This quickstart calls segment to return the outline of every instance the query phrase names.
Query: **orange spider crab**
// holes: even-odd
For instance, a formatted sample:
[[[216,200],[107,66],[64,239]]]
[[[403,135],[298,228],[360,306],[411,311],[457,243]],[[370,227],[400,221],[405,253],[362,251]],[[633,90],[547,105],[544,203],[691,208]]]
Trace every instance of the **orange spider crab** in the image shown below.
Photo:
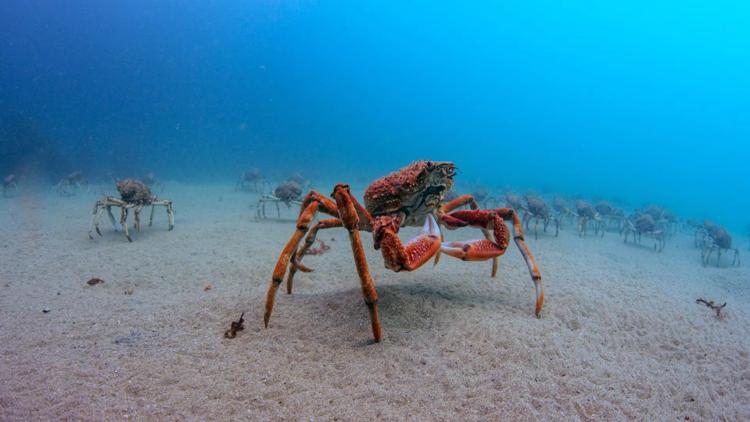
[[[296,270],[306,272],[313,271],[302,264],[301,260],[315,241],[318,230],[344,226],[348,232],[365,302],[368,308],[375,342],[382,340],[377,306],[378,296],[367,263],[360,235],[361,231],[372,232],[374,240],[374,248],[381,250],[386,268],[396,271],[414,271],[434,257],[437,264],[440,252],[467,261],[479,261],[493,259],[492,277],[497,273],[497,258],[504,254],[512,237],[526,262],[536,290],[535,314],[539,316],[544,302],[543,283],[538,267],[524,240],[521,219],[512,208],[481,209],[471,195],[460,196],[447,203],[443,203],[444,196],[452,187],[456,168],[452,162],[416,161],[407,166],[373,182],[364,193],[365,206],[361,205],[352,195],[347,184],[336,185],[331,196],[333,200],[313,190],[304,198],[295,231],[282,251],[275,267],[266,300],[264,322],[267,328],[272,313],[276,293],[288,269],[287,293],[291,293]],[[439,223],[451,230],[468,226],[481,229],[486,239],[464,241],[442,242]],[[404,245],[398,235],[399,227],[424,225],[422,233]],[[310,223],[319,211],[334,217],[320,220],[310,228]],[[514,235],[505,224],[505,220],[512,221]],[[468,204],[472,209],[462,210],[455,209]],[[305,243],[297,249],[306,234]]]

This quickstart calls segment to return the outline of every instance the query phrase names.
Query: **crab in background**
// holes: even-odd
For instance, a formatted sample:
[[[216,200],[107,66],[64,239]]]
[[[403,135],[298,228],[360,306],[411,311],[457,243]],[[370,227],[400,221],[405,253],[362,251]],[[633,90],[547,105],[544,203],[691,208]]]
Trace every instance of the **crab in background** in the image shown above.
[[[258,193],[262,192],[265,186],[265,178],[259,169],[255,168],[252,168],[243,172],[242,173],[235,187],[236,191],[248,192],[253,193]]]
[[[527,194],[525,197],[526,205],[524,208],[523,220],[525,223],[526,230],[529,230],[529,225],[531,220],[534,220],[534,231],[535,239],[538,239],[538,225],[540,221],[543,223],[543,231],[546,233],[548,225],[552,222],[554,222],[556,227],[555,237],[559,236],[559,221],[555,218],[553,218],[547,203],[539,196],[531,194]]]
[[[60,179],[58,183],[55,186],[56,192],[61,196],[73,196],[80,192],[87,183],[83,175],[83,171],[75,171],[70,173],[66,176]]]
[[[506,207],[514,209],[516,212],[520,212],[524,210],[524,206],[522,198],[514,193],[509,191],[504,194],[504,199]]]
[[[480,186],[472,193],[474,200],[478,203],[480,207],[485,208],[492,208],[497,206],[499,202],[497,198],[491,195],[489,191],[485,188]]]
[[[312,181],[303,176],[302,172],[295,171],[285,180],[295,182],[301,187],[302,191],[310,190],[312,186]]]
[[[601,235],[603,238],[604,232],[601,227],[602,221],[601,216],[599,215],[591,204],[583,200],[578,199],[575,204],[576,209],[575,214],[578,219],[578,227],[579,237],[586,237],[589,227],[589,223],[593,223],[595,235],[598,235],[601,229]]]
[[[575,218],[575,214],[568,205],[568,201],[564,198],[560,196],[554,196],[552,203],[552,208],[555,214],[555,218],[558,222],[559,227],[563,225],[563,222],[567,222],[572,223]]]
[[[11,197],[11,191],[14,195],[19,191],[18,177],[14,174],[9,174],[3,178],[1,188],[2,186],[2,197]]]
[[[283,203],[289,208],[293,205],[301,205],[302,203],[300,199],[302,192],[302,188],[296,181],[288,180],[275,188],[273,193],[264,195],[259,198],[256,208],[257,208],[257,219],[263,219],[267,218],[265,205],[268,203],[272,203],[276,205],[278,219],[281,215],[279,204]]]
[[[415,271],[441,252],[453,257],[467,261],[493,260],[492,276],[497,272],[497,258],[505,253],[511,239],[515,241],[526,263],[536,290],[535,314],[539,317],[544,301],[542,278],[532,255],[525,243],[521,221],[514,209],[504,208],[487,210],[481,209],[471,195],[463,195],[448,203],[443,202],[444,195],[453,185],[455,166],[450,162],[416,161],[399,170],[374,181],[364,192],[364,206],[357,201],[345,183],[336,185],[330,198],[312,190],[304,197],[294,233],[284,247],[276,264],[267,294],[264,321],[267,328],[273,309],[276,293],[289,269],[286,292],[291,294],[294,274],[297,270],[308,272],[312,270],[301,263],[320,230],[343,226],[348,232],[365,302],[369,311],[374,341],[379,342],[382,336],[377,304],[378,297],[365,255],[361,237],[361,231],[372,232],[375,249],[381,251],[386,268],[396,271]],[[486,238],[478,240],[443,242],[438,222],[449,229],[472,227],[482,230]],[[404,226],[423,226],[422,233],[404,244],[397,233]],[[310,226],[319,211],[330,216]],[[513,235],[505,224],[505,220],[512,221]],[[468,210],[455,210],[466,204],[472,207]],[[303,237],[306,241],[300,246]]]
[[[623,226],[625,223],[626,218],[624,210],[614,206],[607,201],[600,201],[594,205],[594,209],[599,215],[602,220],[601,227],[603,231],[612,229],[618,232],[622,231]]]
[[[120,180],[116,186],[121,198],[106,196],[98,200],[95,204],[89,229],[89,237],[94,240],[94,230],[99,236],[103,236],[98,225],[102,214],[106,211],[113,227],[117,232],[118,228],[111,207],[120,207],[120,224],[128,241],[133,241],[129,231],[127,221],[129,210],[133,209],[134,219],[134,228],[140,233],[140,213],[144,207],[151,206],[149,221],[149,228],[153,223],[154,212],[156,206],[164,206],[168,216],[168,230],[172,230],[174,226],[174,214],[172,201],[159,199],[151,193],[150,189],[143,182],[133,179]]]
[[[701,255],[703,266],[707,266],[711,256],[715,251],[717,257],[716,262],[717,268],[720,264],[721,258],[723,252],[733,252],[732,266],[740,266],[739,250],[732,247],[732,238],[728,231],[723,227],[708,220],[705,220],[699,234],[702,238],[701,245],[702,252]]]
[[[666,241],[664,231],[660,229],[656,221],[651,214],[643,212],[637,212],[625,220],[621,233],[626,243],[630,234],[633,237],[633,241],[639,244],[641,243],[641,239],[644,235],[653,239],[655,243],[654,250],[660,252],[664,249]]]
[[[665,235],[671,235],[674,231],[676,221],[676,217],[672,211],[666,208],[663,208],[652,204],[643,209],[642,212],[651,215],[659,228],[659,229],[663,231]]]

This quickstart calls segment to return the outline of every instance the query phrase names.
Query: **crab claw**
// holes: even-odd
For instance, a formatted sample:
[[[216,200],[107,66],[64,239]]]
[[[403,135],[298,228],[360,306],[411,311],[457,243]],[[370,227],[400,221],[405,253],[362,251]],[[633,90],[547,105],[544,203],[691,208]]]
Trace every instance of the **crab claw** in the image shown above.
[[[405,249],[408,257],[407,269],[412,270],[420,267],[440,251],[440,243],[442,239],[439,227],[435,219],[432,215],[428,215],[426,219],[420,234],[405,245]]]
[[[403,246],[400,240],[396,234],[391,230],[384,231],[381,246],[386,268],[396,271],[412,271],[417,269],[434,256],[440,249],[441,237],[439,227],[435,219],[432,215],[428,215],[421,233]]]
[[[478,239],[476,240],[444,242],[441,245],[441,252],[454,257],[467,261],[481,261],[493,258],[502,255],[505,250],[500,248],[491,241],[484,239]]]

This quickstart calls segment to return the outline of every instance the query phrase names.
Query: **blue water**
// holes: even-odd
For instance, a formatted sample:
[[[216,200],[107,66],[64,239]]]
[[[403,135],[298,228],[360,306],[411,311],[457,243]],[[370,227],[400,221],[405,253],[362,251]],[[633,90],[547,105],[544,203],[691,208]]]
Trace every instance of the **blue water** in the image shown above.
[[[299,168],[317,178],[371,179],[419,158],[455,161],[466,183],[627,200],[635,206],[654,202],[673,208],[684,217],[708,217],[739,231],[750,221],[750,184],[747,169],[750,153],[750,2],[635,1],[627,2],[457,2],[233,1],[161,0],[109,1],[3,0],[0,5],[0,174],[31,168],[53,180],[71,169],[84,168],[90,173],[156,171],[161,177],[189,181],[233,181],[242,169],[255,166],[274,176]]]

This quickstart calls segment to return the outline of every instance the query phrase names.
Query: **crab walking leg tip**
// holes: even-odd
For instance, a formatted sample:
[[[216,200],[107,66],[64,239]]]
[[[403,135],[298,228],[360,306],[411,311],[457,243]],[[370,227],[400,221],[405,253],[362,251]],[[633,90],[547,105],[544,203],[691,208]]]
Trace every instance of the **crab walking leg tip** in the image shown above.
[[[377,302],[367,303],[368,308],[370,315],[373,334],[373,341],[378,344],[382,338],[382,329],[380,325],[378,313]]]
[[[536,299],[535,314],[537,318],[540,318],[543,305],[544,305],[544,294],[542,282],[541,278],[534,280],[536,295]]]

